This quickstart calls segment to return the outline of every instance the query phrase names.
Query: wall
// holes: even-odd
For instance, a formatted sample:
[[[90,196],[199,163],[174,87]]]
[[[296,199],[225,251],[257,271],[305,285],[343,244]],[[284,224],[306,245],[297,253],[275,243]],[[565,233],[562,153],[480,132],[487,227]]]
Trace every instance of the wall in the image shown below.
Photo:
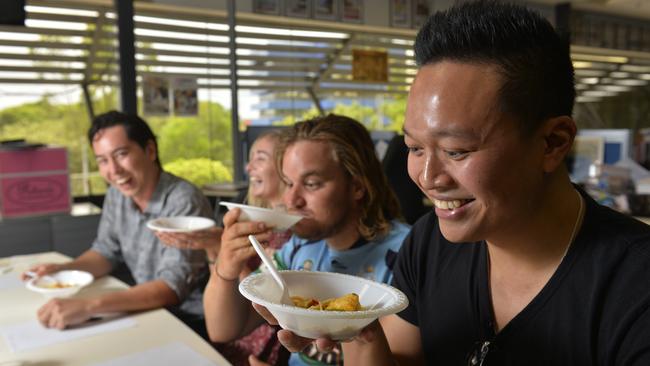
[[[390,27],[390,9],[389,0],[364,0],[364,25],[383,27]],[[183,6],[195,8],[200,8],[225,11],[227,8],[227,0],[151,0],[147,2],[169,5]],[[517,2],[526,3],[529,7],[538,11],[553,23],[554,19],[554,7],[523,0],[511,0]],[[447,9],[459,0],[428,0],[430,11],[433,12]],[[235,0],[237,12],[253,12],[253,0]],[[277,0],[282,3],[284,0]],[[341,0],[338,0],[340,6]],[[309,0],[314,2],[317,0]]]

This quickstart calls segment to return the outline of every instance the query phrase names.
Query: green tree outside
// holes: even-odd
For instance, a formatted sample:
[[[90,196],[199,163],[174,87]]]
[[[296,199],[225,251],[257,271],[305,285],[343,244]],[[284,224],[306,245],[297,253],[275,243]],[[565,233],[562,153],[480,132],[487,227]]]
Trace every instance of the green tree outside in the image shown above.
[[[180,159],[192,159],[208,157],[213,160],[220,162],[231,171],[233,167],[230,116],[230,112],[217,103],[201,102],[199,106],[199,115],[195,117],[150,117],[146,119],[158,137],[159,152],[162,164],[174,162]]]
[[[369,131],[393,131],[401,133],[404,122],[404,117],[406,109],[406,95],[398,95],[392,99],[380,104],[378,108],[363,106],[357,102],[353,102],[350,104],[338,104],[331,110],[325,113],[332,113],[346,116],[362,122]],[[320,112],[314,107],[301,114],[300,118],[296,118],[292,115],[287,116],[276,124],[281,125],[291,125],[299,121],[316,117]]]
[[[208,183],[232,181],[232,176],[231,171],[220,162],[205,158],[197,158],[193,159],[179,159],[163,165],[165,171],[184,178],[200,187]]]

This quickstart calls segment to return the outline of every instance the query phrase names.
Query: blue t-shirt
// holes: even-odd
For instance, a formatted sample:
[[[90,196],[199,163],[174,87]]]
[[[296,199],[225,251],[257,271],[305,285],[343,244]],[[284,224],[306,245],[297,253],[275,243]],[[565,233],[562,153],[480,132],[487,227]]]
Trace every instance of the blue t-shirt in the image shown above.
[[[393,275],[392,268],[403,241],[410,230],[409,226],[397,221],[393,221],[391,231],[385,236],[369,242],[362,241],[357,243],[348,250],[342,251],[331,249],[324,240],[310,241],[300,238],[294,235],[274,255],[275,262],[280,270],[302,270],[335,272],[358,276],[384,283],[391,283]],[[326,354],[316,353],[315,349],[309,348],[301,353],[292,353],[289,362],[290,366],[342,364],[342,355],[338,346],[334,351]]]

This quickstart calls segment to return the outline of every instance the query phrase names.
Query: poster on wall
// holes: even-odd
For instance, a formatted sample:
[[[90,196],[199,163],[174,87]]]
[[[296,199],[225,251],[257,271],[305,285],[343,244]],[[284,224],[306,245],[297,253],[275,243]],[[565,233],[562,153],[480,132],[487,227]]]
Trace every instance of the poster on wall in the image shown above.
[[[363,23],[363,0],[342,0],[341,20],[344,22],[355,23]]]
[[[410,0],[390,0],[390,24],[392,27],[405,28],[410,28],[410,17],[411,13]]]
[[[285,0],[285,5],[286,15],[289,16],[294,17],[307,18],[311,17],[311,8],[312,2],[309,0]]]
[[[353,58],[352,65],[352,77],[354,81],[375,82],[388,82],[388,58],[387,51],[354,49],[352,51]]]
[[[327,20],[337,20],[338,16],[338,2],[335,0],[314,0],[314,18],[318,19]]]
[[[174,114],[178,116],[194,116],[198,115],[198,97],[197,93],[198,87],[197,79],[188,77],[175,77],[171,79],[171,84],[173,92],[173,98]]]
[[[253,0],[253,11],[256,13],[274,15],[280,15],[280,0]]]
[[[413,0],[413,27],[420,28],[427,20],[430,14],[430,10],[428,0]]]
[[[149,75],[143,75],[143,110],[145,115],[169,115],[170,109],[169,80],[165,77]]]

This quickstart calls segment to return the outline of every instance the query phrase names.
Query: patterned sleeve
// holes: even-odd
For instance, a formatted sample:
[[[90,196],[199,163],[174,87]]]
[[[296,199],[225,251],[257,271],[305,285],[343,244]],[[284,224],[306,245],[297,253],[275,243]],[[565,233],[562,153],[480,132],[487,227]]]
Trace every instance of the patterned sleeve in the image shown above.
[[[177,295],[182,302],[198,284],[205,273],[206,263],[205,251],[199,250],[184,250],[160,244],[162,252],[161,260],[157,265],[155,277],[164,281]],[[207,199],[197,188],[186,182],[181,182],[166,199],[163,216],[184,216],[191,215],[212,218],[212,209]]]
[[[117,212],[116,191],[110,187],[106,194],[104,202],[102,207],[102,211],[98,229],[97,236],[91,246],[91,249],[97,252],[110,262],[113,267],[114,268],[123,261],[120,243],[116,232],[115,231],[116,225],[114,224]]]

